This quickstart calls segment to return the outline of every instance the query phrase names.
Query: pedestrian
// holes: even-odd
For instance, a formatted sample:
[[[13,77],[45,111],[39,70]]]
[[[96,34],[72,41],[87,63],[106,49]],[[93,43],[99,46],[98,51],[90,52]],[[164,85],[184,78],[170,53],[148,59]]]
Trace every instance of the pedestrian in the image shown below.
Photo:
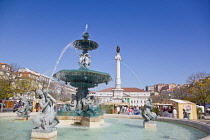
[[[20,107],[20,105],[17,101],[13,110],[13,112],[16,112]]]
[[[124,105],[123,107],[122,105],[122,113],[124,113],[125,109]]]
[[[128,112],[127,111],[127,107],[125,105],[124,109],[124,113]]]
[[[120,108],[121,107],[117,106],[117,113],[120,114]]]
[[[173,107],[173,118],[177,118],[177,109],[176,111],[175,107]]]
[[[129,108],[128,111],[128,115],[132,115],[133,110],[131,109],[133,108]]]
[[[183,118],[186,119],[188,118],[187,111],[186,113],[185,109],[183,109]]]

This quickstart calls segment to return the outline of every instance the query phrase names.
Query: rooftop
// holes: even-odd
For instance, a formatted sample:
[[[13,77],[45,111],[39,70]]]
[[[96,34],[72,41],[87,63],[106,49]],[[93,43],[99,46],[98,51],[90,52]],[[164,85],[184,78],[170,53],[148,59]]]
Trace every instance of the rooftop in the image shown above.
[[[123,86],[122,90],[123,88],[123,92],[148,92],[142,89],[136,88],[129,87],[131,88],[124,88]],[[96,92],[113,92],[113,89],[116,89],[112,87],[110,88],[109,88],[98,91]]]

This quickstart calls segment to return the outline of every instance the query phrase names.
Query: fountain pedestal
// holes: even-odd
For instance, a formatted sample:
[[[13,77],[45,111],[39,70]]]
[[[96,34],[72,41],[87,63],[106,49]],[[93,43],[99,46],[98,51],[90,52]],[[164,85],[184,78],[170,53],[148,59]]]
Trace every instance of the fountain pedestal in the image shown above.
[[[31,138],[34,139],[47,139],[57,136],[57,129],[56,128],[53,128],[45,130],[36,129],[32,129]]]
[[[146,121],[144,120],[143,124],[144,128],[156,128],[156,122],[154,121]]]
[[[103,125],[104,121],[104,116],[101,116],[97,118],[83,117],[82,119],[82,123],[80,123],[84,126],[88,126],[86,127],[93,128],[100,127],[102,123]]]
[[[78,125],[87,126],[85,127],[93,128],[100,127],[104,122],[104,116],[95,117],[93,118],[89,117],[73,116],[58,116],[58,118],[60,122],[58,125],[59,126],[63,126]]]

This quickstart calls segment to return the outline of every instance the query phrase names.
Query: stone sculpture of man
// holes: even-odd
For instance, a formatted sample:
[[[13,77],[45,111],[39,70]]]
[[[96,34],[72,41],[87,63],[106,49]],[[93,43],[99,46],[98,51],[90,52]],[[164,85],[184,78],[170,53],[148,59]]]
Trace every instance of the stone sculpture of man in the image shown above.
[[[145,107],[146,108],[142,109],[142,116],[145,120],[146,121],[152,121],[150,120],[154,121],[157,117],[157,115],[153,112],[152,111],[153,106],[152,105],[152,99],[150,99],[146,102]]]
[[[34,117],[32,121],[33,121],[33,122],[36,127],[36,129],[43,129],[48,130],[46,129],[54,128],[59,122],[59,121],[56,117],[54,110],[54,105],[56,102],[56,101],[52,96],[47,93],[50,91],[46,90],[37,90],[36,93],[37,95],[40,100],[39,99],[39,104],[42,110],[42,113],[39,114]]]
[[[29,102],[29,101],[26,97],[22,97],[22,95],[20,98],[22,102],[22,104],[20,108],[16,111],[17,115],[23,117],[29,117],[29,115],[28,115],[31,111],[32,107],[30,107]]]

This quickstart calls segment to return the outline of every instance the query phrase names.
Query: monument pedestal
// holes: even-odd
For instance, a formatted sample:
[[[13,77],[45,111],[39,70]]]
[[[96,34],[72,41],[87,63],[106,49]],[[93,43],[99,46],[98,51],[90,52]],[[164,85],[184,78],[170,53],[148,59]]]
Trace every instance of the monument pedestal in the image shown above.
[[[51,128],[47,130],[33,129],[32,128],[31,138],[34,139],[47,139],[57,136],[57,129],[55,128]]]
[[[156,128],[156,122],[154,121],[146,121],[144,120],[143,124],[144,128]]]

